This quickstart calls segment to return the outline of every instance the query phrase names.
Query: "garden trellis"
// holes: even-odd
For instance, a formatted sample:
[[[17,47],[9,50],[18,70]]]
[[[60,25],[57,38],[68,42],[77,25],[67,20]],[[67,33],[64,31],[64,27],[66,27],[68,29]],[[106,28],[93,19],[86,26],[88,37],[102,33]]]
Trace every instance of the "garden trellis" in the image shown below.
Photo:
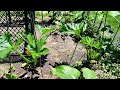
[[[16,42],[17,37],[18,38],[17,34],[21,32],[25,33],[29,32],[33,33],[34,27],[34,22],[33,24],[34,18],[34,11],[0,11],[0,34],[2,34],[4,32],[9,32],[11,35],[12,43]],[[22,53],[24,53],[25,49],[24,51],[25,47],[25,41],[23,41],[19,47],[17,49]],[[15,57],[13,56],[17,56],[16,52],[12,52],[11,55],[11,56]]]

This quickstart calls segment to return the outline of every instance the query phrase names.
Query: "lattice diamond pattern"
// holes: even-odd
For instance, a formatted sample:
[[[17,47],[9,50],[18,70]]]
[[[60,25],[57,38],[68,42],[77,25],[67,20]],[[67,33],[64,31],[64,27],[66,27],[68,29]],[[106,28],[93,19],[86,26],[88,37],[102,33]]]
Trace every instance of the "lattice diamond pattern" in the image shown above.
[[[25,11],[10,11],[10,17],[8,16],[8,12],[6,11],[0,11],[0,34],[3,32],[9,32],[11,35],[11,37],[13,44],[15,43],[17,38],[18,38],[17,33],[24,32],[25,32],[24,24],[25,23],[21,24],[21,21],[24,22],[24,17],[25,19],[23,12]],[[22,54],[24,52],[24,48],[25,42],[23,41],[19,47],[17,48]],[[8,24],[9,18],[11,18],[11,23]],[[14,53],[15,54],[17,53],[13,52],[12,51],[12,55]]]

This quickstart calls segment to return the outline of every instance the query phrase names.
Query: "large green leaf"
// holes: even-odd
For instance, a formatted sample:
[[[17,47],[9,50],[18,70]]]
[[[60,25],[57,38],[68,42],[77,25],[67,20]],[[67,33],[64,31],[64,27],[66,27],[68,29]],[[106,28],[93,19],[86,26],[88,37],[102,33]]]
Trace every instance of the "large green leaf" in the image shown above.
[[[29,52],[29,55],[33,57],[35,60],[35,58],[40,56],[41,55],[45,54],[49,51],[48,50],[47,48],[43,48],[43,45],[47,44],[46,43],[47,36],[45,36],[40,38],[34,41],[36,42],[35,47],[35,48],[30,45],[32,44],[28,44],[26,48]]]
[[[30,32],[26,37],[26,41],[31,47],[35,48],[36,47],[35,42],[34,34],[33,36]]]
[[[40,32],[42,36],[42,29],[43,27],[39,25],[35,25],[35,29],[40,31]]]
[[[49,49],[47,48],[43,48],[40,52],[41,55],[44,55],[48,53]]]
[[[82,68],[83,76],[85,79],[96,79],[96,73],[93,71],[87,68]]]
[[[86,36],[88,37],[82,37],[82,40],[80,42],[85,45],[92,47],[94,47],[98,49],[101,49],[102,47],[103,46],[101,42],[93,40],[95,39],[93,38]]]
[[[6,41],[4,41],[0,43],[0,58],[5,58],[10,52],[11,50],[12,52],[12,46]],[[2,40],[1,38],[0,41]]]
[[[113,29],[117,30],[119,25],[120,25],[120,13],[117,11],[109,11],[109,13],[108,13],[106,21],[107,25],[110,25]]]
[[[22,39],[20,38],[19,37],[16,43],[15,42],[14,49],[15,49],[22,43]]]
[[[37,48],[38,52],[42,49],[43,45],[47,44],[46,43],[46,39],[47,41],[48,36],[44,36],[42,37],[37,40],[36,41]]]
[[[49,50],[47,49],[49,48],[44,48],[38,52],[34,51],[30,51],[31,56],[32,54],[33,59],[35,59],[37,57],[41,57],[39,56],[47,54]]]
[[[78,36],[80,36],[80,34],[83,30],[84,23],[82,22],[80,23],[75,24],[77,23],[68,23],[62,26],[63,27],[59,30],[62,32],[69,34],[74,34]]]
[[[10,52],[12,49],[13,48],[5,48],[7,49],[0,50],[0,58],[2,59],[6,57],[7,57],[7,56]]]
[[[54,30],[55,28],[56,27],[49,28],[45,28],[39,25],[35,25],[36,30],[39,30],[41,34],[42,35],[46,34]]]
[[[10,34],[6,32],[1,34],[3,35],[0,37],[0,43],[2,39],[2,41],[5,41],[9,42],[10,45],[12,45],[12,41],[10,37]]]
[[[59,66],[58,66],[52,69],[52,71],[53,75],[57,75],[59,77],[63,79],[78,79],[80,75],[80,71],[79,71],[76,69],[72,67],[65,65],[61,65]]]
[[[82,37],[82,40],[80,41],[81,43],[86,45],[93,46],[94,40],[95,39],[90,37],[86,36],[88,37]]]
[[[102,42],[96,41],[93,45],[93,47],[98,48],[96,49],[101,49],[103,45]]]
[[[116,16],[120,15],[120,12],[118,11],[109,11],[109,15],[110,14],[115,17]]]

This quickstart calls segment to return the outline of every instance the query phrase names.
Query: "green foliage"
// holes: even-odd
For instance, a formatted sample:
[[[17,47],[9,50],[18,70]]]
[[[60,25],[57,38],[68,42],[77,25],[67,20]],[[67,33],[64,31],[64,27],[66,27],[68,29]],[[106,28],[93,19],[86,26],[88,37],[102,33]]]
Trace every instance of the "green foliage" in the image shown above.
[[[42,35],[46,35],[46,34],[51,32],[56,28],[54,26],[50,28],[43,28],[43,27],[39,25],[35,25],[35,29],[41,32],[39,33]]]
[[[96,79],[96,75],[95,72],[87,68],[82,68],[83,76],[85,79]]]
[[[35,66],[37,62],[37,58],[41,56],[42,55],[44,55],[48,53],[48,49],[47,48],[43,48],[43,47],[46,43],[46,38],[47,40],[48,36],[43,36],[44,35],[49,32],[47,31],[45,33],[45,29],[42,29],[41,31],[42,35],[40,38],[36,39],[35,36],[30,33],[28,35],[22,36],[20,37],[22,38],[18,38],[16,43],[13,45],[11,42],[10,38],[10,34],[8,33],[2,34],[1,38],[0,39],[0,58],[4,58],[7,57],[8,54],[13,51],[16,51],[23,59],[24,60],[28,63],[33,66]],[[30,52],[25,54],[28,54],[28,56],[32,56],[32,58],[30,60],[20,53],[16,48],[21,44],[22,40],[25,40],[26,41],[28,45],[26,47],[27,52]],[[50,33],[50,31],[54,29],[50,29],[49,31]],[[40,29],[42,28],[38,28],[38,30]],[[39,27],[38,25],[37,27]]]
[[[13,45],[11,39],[10,38],[10,34],[8,33],[3,33],[1,37],[0,38],[0,58],[2,58],[2,59],[6,57],[7,57],[7,55],[11,52],[15,50],[13,49],[16,49],[21,43],[21,39],[18,39],[15,45]]]
[[[51,29],[46,29],[38,25],[35,25],[36,29],[40,31],[41,35],[39,38],[37,38],[33,35],[30,33],[28,35],[27,34],[25,38],[24,36],[24,39],[27,43],[28,45],[26,47],[26,53],[28,56],[32,56],[31,60],[30,64],[31,62],[31,66],[35,66],[37,63],[37,58],[41,56],[42,55],[43,55],[47,54],[49,50],[48,49],[43,47],[46,43],[46,41],[48,37],[46,34],[49,32],[50,32],[54,29],[52,28],[53,29],[49,28]],[[28,61],[27,63],[29,63]]]
[[[89,49],[91,50],[87,50],[87,54],[88,60],[95,60],[99,58],[100,55],[101,54],[94,50]]]
[[[78,79],[82,77],[86,79],[96,79],[96,74],[94,72],[87,68],[82,68],[81,71],[82,69],[82,73],[78,70],[76,68],[65,65],[62,65],[58,66],[52,69],[52,73],[53,75],[57,75],[59,77],[63,79]],[[83,77],[82,75],[83,72]]]
[[[97,49],[101,49],[102,47],[102,42],[98,41],[95,41],[95,39],[87,36],[88,37],[82,37],[81,41],[80,42],[86,46],[88,46],[93,47]]]
[[[61,29],[60,28],[60,32],[66,33],[69,34],[73,34],[79,37],[80,37],[81,32],[83,31],[84,23],[85,22],[82,22],[78,24],[72,23],[70,23],[63,25]]]
[[[91,38],[87,36],[88,37],[82,37],[81,41],[80,42],[85,45],[88,46],[92,47],[94,42],[94,38]]]
[[[9,79],[18,79],[18,75],[14,73],[13,72],[17,69],[13,66],[14,65],[10,63],[9,70],[9,72],[7,73],[4,72],[6,78]]]
[[[43,54],[47,54],[45,53],[49,50],[47,48],[43,48],[43,44],[44,46],[46,44],[45,40],[46,42],[47,36],[41,37],[43,38],[35,39],[33,35],[29,34],[28,33],[26,40],[28,44],[26,48],[29,52],[29,56],[30,55],[35,59],[37,57],[41,56]]]
[[[120,77],[119,76],[119,65],[117,64],[118,65],[114,64],[120,62],[120,58],[119,54],[120,52],[119,43],[116,47],[112,45],[114,41],[119,42],[117,41],[116,40],[116,34],[114,33],[119,33],[120,31],[118,27],[120,26],[120,12],[118,11],[64,11],[51,11],[50,13],[52,16],[52,12],[56,13],[55,14],[54,19],[55,17],[55,23],[60,26],[60,32],[66,34],[72,35],[77,37],[78,41],[84,45],[86,49],[86,53],[88,61],[89,60],[104,60],[103,64],[100,65],[102,70],[104,71],[106,77],[104,78],[108,78],[107,75],[112,75]],[[23,38],[18,38],[14,46],[11,40],[10,35],[11,34],[5,33],[4,32],[0,38],[0,57],[1,59],[6,58],[9,54],[10,52],[15,51],[24,59],[26,63],[32,66],[35,66],[37,62],[37,58],[48,53],[48,49],[43,47],[45,44],[48,37],[47,35],[55,29],[55,27],[49,28],[45,28],[39,25],[35,25],[35,29],[39,31],[40,33],[40,37],[36,39],[36,37],[30,33],[24,36],[20,36]],[[61,78],[66,79],[76,79],[80,78],[83,74],[84,79],[95,79],[96,77],[94,73],[93,75],[93,72],[87,68],[82,68],[81,70],[81,62],[77,62],[74,67],[79,67],[79,69],[78,70],[72,67],[63,65],[55,68],[53,68],[53,74],[55,74]],[[27,42],[26,53],[29,57],[29,59],[27,58],[18,51],[16,49],[21,43],[24,39]],[[8,78],[16,78],[16,76],[11,74],[6,74],[7,79]],[[39,19],[42,14],[42,13],[40,12],[36,12],[36,15],[38,19]],[[12,65],[10,69],[14,69]],[[43,14],[45,16],[49,13]],[[17,13],[18,16],[21,13]],[[3,13],[2,10],[0,13]],[[119,41],[119,36],[118,39]]]
[[[109,11],[106,22],[108,26],[109,24],[113,29],[117,30],[118,26],[119,24],[120,26],[120,12],[116,11]]]
[[[10,64],[10,65],[9,69],[14,71],[15,70],[17,69],[12,65],[14,64]]]
[[[115,53],[114,56],[113,56],[113,52],[112,54],[110,53],[114,50],[110,50],[111,45],[114,40],[113,33],[114,35],[117,29],[118,29],[120,16],[120,12],[116,11],[91,11],[87,12],[79,11],[71,11],[68,16],[70,16],[74,18],[72,23],[66,23],[68,24],[58,22],[58,23],[61,27],[60,32],[69,34],[70,35],[72,34],[81,38],[78,38],[81,44],[85,45],[87,57],[88,57],[88,61],[89,60],[93,59],[92,60],[96,59],[99,60],[104,57],[105,58],[103,59],[108,58],[103,56],[106,54],[104,53],[109,53],[109,55],[112,55],[114,58],[118,58],[120,57],[115,57],[117,55],[118,56],[117,52],[115,56]],[[74,20],[77,21],[77,20],[80,22],[74,23]],[[101,22],[101,26],[100,24]],[[80,26],[81,24],[81,28]],[[119,29],[118,31],[120,31]],[[80,20],[82,21],[79,21]],[[118,62],[118,59],[117,60]]]
[[[78,79],[80,75],[80,72],[76,69],[72,67],[64,65],[60,65],[60,66],[53,68],[52,71],[53,75],[57,75],[59,77],[63,79]]]
[[[95,41],[95,39],[87,36],[87,37],[82,37],[81,41],[80,42],[85,45],[86,49],[87,58],[88,58],[88,60],[96,60],[98,57],[100,57],[100,52],[97,51],[100,50],[102,48],[102,43],[98,41]],[[93,48],[96,48],[96,49]],[[96,50],[97,49],[97,50]]]
[[[19,77],[15,74],[5,74],[6,78],[9,79],[17,79]]]

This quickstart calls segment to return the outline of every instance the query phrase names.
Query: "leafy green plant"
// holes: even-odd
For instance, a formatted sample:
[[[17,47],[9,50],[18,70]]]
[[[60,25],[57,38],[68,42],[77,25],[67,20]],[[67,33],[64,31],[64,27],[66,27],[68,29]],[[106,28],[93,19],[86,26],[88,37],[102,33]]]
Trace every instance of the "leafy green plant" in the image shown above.
[[[59,77],[63,79],[83,79],[81,78],[88,79],[96,79],[96,74],[91,70],[87,68],[82,68],[80,72],[78,69],[77,69],[73,67],[65,65],[61,65],[59,66],[58,66],[52,69],[52,73],[53,75],[57,75]]]
[[[93,38],[91,38],[87,36],[88,37],[82,37],[81,41],[80,42],[85,45],[87,58],[89,60],[97,60],[99,58],[100,54],[101,53],[97,51],[100,50],[102,47],[102,43],[98,42],[100,41],[95,41],[95,39]]]
[[[73,21],[70,23],[66,23],[68,24],[58,22],[58,23],[61,27],[60,32],[69,34],[70,36],[71,34],[73,35],[81,38],[77,38],[78,40],[77,39],[78,43],[80,41],[84,46],[85,44],[86,49],[86,53],[89,53],[86,55],[90,55],[88,57],[88,59],[97,58],[95,59],[100,59],[102,57],[106,58],[105,55],[105,54],[109,52],[109,54],[114,51],[109,50],[112,44],[115,39],[116,33],[118,33],[120,30],[119,31],[120,17],[120,12],[118,11],[88,11],[90,12],[84,11],[70,11],[68,16],[73,18]],[[80,25],[82,26],[82,24],[84,24],[83,27],[81,28],[79,28],[79,24]],[[77,21],[80,21],[76,23],[73,22],[77,20]],[[76,44],[76,46],[75,49],[77,46]],[[114,33],[115,35],[113,35]],[[118,59],[117,60],[118,62]]]
[[[15,51],[20,55],[27,64],[28,65],[25,65],[30,67],[28,68],[35,69],[35,65],[36,67],[38,57],[41,57],[39,56],[44,55],[48,53],[48,49],[43,47],[46,43],[46,39],[49,37],[46,35],[44,35],[51,31],[51,29],[46,29],[39,27],[41,26],[36,25],[37,29],[41,32],[41,36],[38,38],[37,38],[33,35],[30,33],[26,35],[22,35],[20,34],[21,37],[18,38],[16,43],[13,45],[11,40],[10,38],[10,34],[8,33],[4,33],[0,38],[0,58],[4,58],[8,56],[10,53],[10,52]],[[26,54],[31,58],[27,58],[19,52],[16,48],[21,44],[22,40],[25,40],[27,43],[26,50]]]
[[[72,34],[77,36],[78,37],[82,36],[79,34],[83,33],[81,32],[84,31],[84,22],[79,23],[75,24],[77,23],[71,23],[65,24],[61,27],[60,32],[61,32],[71,35]]]
[[[43,48],[43,44],[44,46],[46,44],[45,40],[46,42],[47,36],[40,38],[36,40],[34,37],[34,35],[28,34],[26,38],[26,41],[28,44],[26,48],[26,49],[28,53],[27,52],[28,56],[32,56],[32,59],[30,63],[31,63],[35,66],[37,62],[37,58],[41,56],[42,55],[47,54],[48,50],[47,48]],[[29,63],[29,62],[28,61],[28,63]]]
[[[13,44],[11,38],[10,39],[10,34],[8,33],[3,33],[1,37],[0,38],[0,57],[1,59],[8,58],[6,57],[10,55],[10,52],[17,51],[16,47],[17,48],[21,43],[22,41],[23,40],[19,38],[17,39],[15,44]]]
[[[109,59],[112,59],[117,62],[119,61],[119,50],[112,50],[113,47],[112,46],[113,41],[114,41],[117,34],[120,30],[119,31],[120,17],[120,12],[118,11],[90,11],[88,17],[89,18],[84,18],[84,20],[81,20],[87,23],[88,24],[84,25],[83,30],[81,29],[75,29],[78,28],[81,23],[81,27],[82,25],[80,20],[79,23],[75,24],[75,23],[66,24],[62,23],[58,23],[62,28],[61,27],[60,32],[62,32],[66,33],[70,35],[72,34],[78,37],[80,37],[78,41],[84,45],[86,49],[86,53],[88,58],[88,60],[93,60],[91,61],[97,60],[101,60],[99,59],[105,58],[103,59],[110,62],[111,60]],[[73,14],[74,18],[74,19],[79,17],[79,19],[82,18],[82,12],[69,12]],[[116,49],[119,47],[115,47]],[[81,37],[81,41],[80,39]],[[80,30],[82,31],[79,31]],[[113,35],[114,34],[116,35]]]
[[[88,50],[87,49],[87,54],[88,60],[97,60],[100,55],[100,53],[99,53],[94,50],[90,50],[92,49]]]
[[[9,79],[18,79],[18,76],[15,74],[8,74],[10,73],[7,74],[5,73],[6,78]]]
[[[54,30],[54,28],[46,29],[38,25],[35,25],[36,31],[37,29],[40,33],[42,35],[38,38],[37,39],[34,35],[30,34],[28,34],[25,38],[24,36],[24,40],[29,44],[26,46],[27,53],[25,53],[29,56],[32,56],[32,59],[30,63],[34,64],[31,66],[35,66],[37,63],[37,58],[41,56],[42,55],[44,55],[48,53],[48,49],[44,47],[43,47],[46,43],[46,41],[48,37],[46,34]]]
[[[83,44],[87,47],[88,47],[88,46],[92,48],[93,47],[97,49],[101,49],[102,47],[102,42],[98,41],[95,41],[95,39],[87,36],[88,37],[82,37],[81,41],[79,41]]]
[[[13,66],[14,65],[10,63],[10,65],[8,73],[4,72],[5,77],[8,79],[18,79],[18,75],[14,73],[13,72],[17,69]]]

